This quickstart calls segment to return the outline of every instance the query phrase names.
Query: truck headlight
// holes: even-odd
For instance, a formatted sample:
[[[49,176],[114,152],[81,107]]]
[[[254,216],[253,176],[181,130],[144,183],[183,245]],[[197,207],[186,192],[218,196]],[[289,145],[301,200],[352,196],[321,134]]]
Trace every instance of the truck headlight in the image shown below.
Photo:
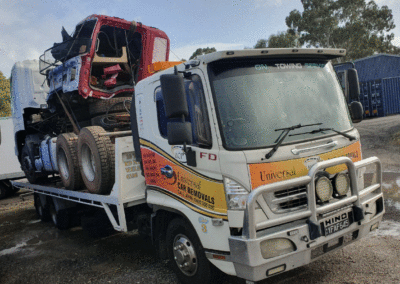
[[[243,210],[246,208],[247,200],[249,193],[245,188],[233,180],[228,178],[224,178],[224,184],[225,190],[227,197],[227,201],[228,209],[231,210]]]
[[[296,247],[294,243],[290,240],[285,238],[274,238],[276,239],[271,239],[263,241],[260,244],[261,253],[263,258],[267,259],[282,255],[287,254],[296,250]]]
[[[343,196],[347,194],[349,190],[350,186],[350,181],[348,175],[344,173],[338,173],[334,179],[334,185],[335,191],[339,196]]]
[[[318,178],[315,185],[316,193],[319,199],[323,202],[327,202],[332,196],[333,192],[333,188],[332,184],[328,178],[324,176],[322,176]]]

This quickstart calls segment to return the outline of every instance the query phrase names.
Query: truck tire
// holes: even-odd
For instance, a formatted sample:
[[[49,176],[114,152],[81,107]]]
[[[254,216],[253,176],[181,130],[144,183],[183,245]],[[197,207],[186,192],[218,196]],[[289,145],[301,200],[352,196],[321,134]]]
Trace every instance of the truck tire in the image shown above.
[[[91,216],[82,216],[81,221],[81,225],[83,230],[92,238],[99,239],[97,238],[102,238],[115,234],[116,232],[110,222],[106,214],[101,213],[97,213]]]
[[[123,102],[127,100],[131,101],[131,96],[129,97],[120,97],[108,99],[107,100],[97,99],[89,104],[89,112],[92,117],[95,116],[102,114],[109,113],[125,112],[127,111]],[[126,106],[130,108],[130,103],[126,101]]]
[[[24,145],[24,146],[21,151],[20,161],[21,167],[24,172],[26,177],[30,183],[34,184],[43,181],[47,176],[47,175],[39,173],[36,172],[35,167],[34,156],[32,147],[28,144]]]
[[[78,158],[77,151],[77,142],[78,138],[76,134],[72,133],[64,133],[57,137],[56,149],[57,163],[61,179],[65,188],[69,190],[78,190],[82,188],[84,184],[82,178],[79,168]]]
[[[38,218],[42,220],[40,221],[46,222],[50,220],[51,219],[50,214],[47,208],[44,207],[38,194],[36,193],[34,193],[34,204]]]
[[[219,283],[215,282],[218,275],[217,269],[212,265],[206,257],[205,253],[197,234],[190,224],[180,218],[176,218],[169,223],[167,230],[166,239],[167,251],[170,264],[181,283],[188,284],[196,284]]]
[[[70,226],[70,217],[67,209],[57,211],[56,206],[55,208],[54,202],[55,201],[51,200],[49,206],[49,211],[51,219],[56,227],[61,230],[65,230],[69,228]]]
[[[109,194],[114,183],[115,164],[114,147],[109,137],[105,136],[100,136],[99,134],[107,132],[102,127],[96,126],[90,126],[82,129],[79,135],[78,142],[78,157],[79,165],[83,181],[89,192],[97,194]]]
[[[2,199],[6,197],[9,192],[9,189],[3,181],[0,181],[0,199]]]

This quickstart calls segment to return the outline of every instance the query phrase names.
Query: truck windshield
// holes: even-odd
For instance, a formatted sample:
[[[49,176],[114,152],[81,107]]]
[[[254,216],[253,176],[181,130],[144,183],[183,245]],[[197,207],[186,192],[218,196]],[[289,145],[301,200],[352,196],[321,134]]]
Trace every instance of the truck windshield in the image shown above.
[[[245,60],[221,60],[209,64],[209,75],[225,147],[234,150],[263,148],[273,146],[281,133],[274,130],[298,124],[320,124],[324,128],[333,128],[339,131],[345,131],[352,128],[348,111],[341,88],[331,64],[326,61],[304,60],[273,60],[247,59]],[[284,143],[290,143],[295,141],[318,138],[333,133],[328,131],[315,134],[306,133],[286,137]],[[307,128],[293,130],[291,134],[306,132],[319,128],[319,126],[311,126]]]
[[[76,27],[72,37],[75,38],[91,38],[93,33],[94,28],[97,22],[97,19],[93,19],[93,20],[84,21],[84,22],[78,24]]]

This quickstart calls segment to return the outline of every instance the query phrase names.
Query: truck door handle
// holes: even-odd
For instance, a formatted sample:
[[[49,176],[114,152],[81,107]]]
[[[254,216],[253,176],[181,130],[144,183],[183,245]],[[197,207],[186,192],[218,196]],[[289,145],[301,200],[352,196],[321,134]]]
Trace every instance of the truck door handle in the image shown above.
[[[293,149],[291,150],[294,155],[300,155],[298,154],[302,153],[318,149],[323,148],[329,148],[337,146],[337,141],[333,141],[326,144],[313,147],[306,148],[302,149]]]
[[[172,167],[168,165],[164,166],[166,167],[161,168],[161,174],[167,177],[168,178],[172,178],[174,173]]]

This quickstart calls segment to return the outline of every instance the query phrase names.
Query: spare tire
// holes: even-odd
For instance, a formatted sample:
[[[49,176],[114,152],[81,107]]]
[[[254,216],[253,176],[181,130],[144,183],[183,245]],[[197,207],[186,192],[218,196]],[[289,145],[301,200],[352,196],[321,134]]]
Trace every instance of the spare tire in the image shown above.
[[[78,138],[76,134],[72,133],[64,133],[59,135],[57,139],[56,146],[57,166],[58,164],[59,174],[63,183],[64,187],[69,190],[78,190],[82,188],[84,184],[80,173],[77,152],[77,142]]]
[[[82,129],[78,138],[78,160],[82,178],[89,192],[97,194],[109,194],[114,183],[115,164],[114,147],[109,137],[98,135],[106,132],[102,127],[96,126],[91,126]]]
[[[104,114],[108,112],[109,113],[125,112],[127,111],[125,107],[130,107],[131,103],[130,104],[131,97],[116,97],[118,98],[113,98],[105,100],[103,99],[97,99],[90,103],[89,106],[89,112],[92,117],[97,115]],[[124,106],[124,101],[126,101],[127,99],[127,101]]]

